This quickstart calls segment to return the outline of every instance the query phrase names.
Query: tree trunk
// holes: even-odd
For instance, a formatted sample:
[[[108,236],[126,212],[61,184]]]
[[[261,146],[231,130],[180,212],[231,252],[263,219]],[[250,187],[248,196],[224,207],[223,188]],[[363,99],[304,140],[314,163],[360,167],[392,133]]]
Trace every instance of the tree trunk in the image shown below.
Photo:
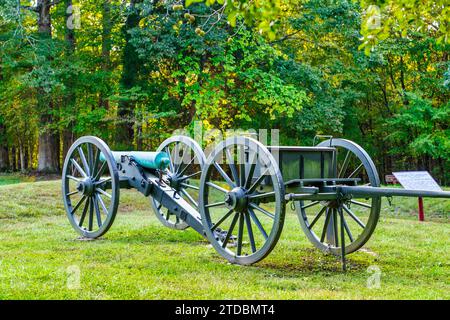
[[[28,142],[26,147],[25,145],[25,150],[24,152],[25,158],[24,160],[25,170],[28,170],[29,168],[29,151]]]
[[[11,168],[13,172],[17,171],[16,160],[16,149],[17,148],[13,147],[11,149]]]
[[[33,169],[33,164],[34,146],[34,141],[30,139],[28,142],[27,149],[28,153],[26,154],[28,155],[27,160],[27,168]]]
[[[136,8],[136,4],[142,2],[142,0],[131,0],[130,7],[131,12],[127,17],[123,30],[126,43],[125,44],[123,56],[123,69],[120,84],[123,91],[133,88],[137,82],[140,62],[135,48],[130,41],[132,36],[128,32],[139,25],[140,16]],[[132,148],[134,139],[134,115],[135,103],[126,99],[119,101],[118,112],[118,123],[116,131],[116,143],[119,148]]]
[[[39,143],[38,166],[38,172],[59,172],[59,134],[54,129],[49,127],[54,123],[53,108],[53,103],[51,93],[49,93],[43,88],[38,88],[37,93],[38,99],[38,109],[41,115],[39,125],[40,129],[38,143]],[[50,12],[51,4],[50,0],[37,0],[37,5],[39,9],[38,24],[38,28],[39,38],[45,42],[51,40],[52,34],[52,28]],[[49,61],[51,58],[49,55],[44,58]]]
[[[3,171],[7,171],[9,168],[9,162],[8,145],[6,127],[0,114],[0,172]],[[0,58],[0,81],[3,81],[3,72],[1,56]]]
[[[25,158],[25,152],[24,147],[22,141],[20,141],[19,144],[19,154],[20,170],[22,173],[26,171]]]
[[[65,83],[66,91],[63,101],[63,108],[66,108],[66,113],[70,118],[74,114],[75,110],[76,101],[75,88],[75,77],[68,77]],[[66,60],[71,61],[75,51],[76,40],[74,28],[66,23],[65,28],[65,48]],[[64,129],[62,133],[62,155],[64,159],[67,154],[69,149],[74,141],[73,129],[75,124],[72,117],[68,124]],[[67,22],[72,14],[73,10],[70,10],[73,4],[71,0],[65,0],[66,20]]]
[[[102,70],[104,73],[106,83],[105,87],[105,91],[100,93],[99,102],[99,106],[105,108],[107,111],[109,108],[109,101],[108,97],[110,93],[110,82],[109,78],[111,70],[111,49],[112,45],[111,36],[112,27],[111,16],[111,0],[103,0],[102,9]]]
[[[8,148],[6,132],[6,128],[5,125],[0,122],[0,171],[6,171],[9,169],[10,165]]]

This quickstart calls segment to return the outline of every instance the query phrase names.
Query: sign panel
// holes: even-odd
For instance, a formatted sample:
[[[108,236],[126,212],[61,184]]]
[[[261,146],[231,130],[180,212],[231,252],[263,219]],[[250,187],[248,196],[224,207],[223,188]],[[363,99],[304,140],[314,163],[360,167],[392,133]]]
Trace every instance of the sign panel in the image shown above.
[[[404,188],[410,190],[438,191],[442,191],[441,187],[438,184],[433,178],[427,171],[408,171],[406,172],[393,172],[393,174]]]

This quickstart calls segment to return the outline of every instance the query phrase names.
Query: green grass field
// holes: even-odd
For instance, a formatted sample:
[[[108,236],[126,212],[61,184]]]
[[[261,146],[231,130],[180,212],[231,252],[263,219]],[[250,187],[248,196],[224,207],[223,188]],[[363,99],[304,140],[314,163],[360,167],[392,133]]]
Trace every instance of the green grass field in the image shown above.
[[[122,191],[121,204],[114,226],[103,239],[94,241],[80,241],[66,219],[60,194],[60,181],[25,183],[11,177],[0,176],[0,299],[450,299],[449,201],[437,200],[425,200],[427,222],[419,223],[415,215],[417,199],[394,199],[393,208],[384,201],[381,220],[375,234],[363,250],[348,257],[349,271],[342,273],[338,259],[315,250],[302,233],[296,216],[289,208],[283,234],[276,248],[269,257],[254,266],[244,267],[230,264],[223,260],[204,239],[192,230],[174,231],[161,226],[150,208],[149,200],[132,191]]]

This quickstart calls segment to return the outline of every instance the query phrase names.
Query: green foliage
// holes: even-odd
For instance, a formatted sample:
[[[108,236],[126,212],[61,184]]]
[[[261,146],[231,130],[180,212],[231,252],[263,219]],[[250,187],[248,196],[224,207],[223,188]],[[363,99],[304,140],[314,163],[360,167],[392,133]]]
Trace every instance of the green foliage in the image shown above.
[[[188,9],[193,3],[205,3],[206,6],[212,6],[216,4],[222,5],[227,16],[227,20],[233,28],[237,25],[239,20],[243,20],[248,25],[253,27],[262,34],[266,35],[270,40],[274,40],[276,37],[276,31],[275,24],[280,14],[282,5],[286,1],[276,0],[227,0],[229,1],[221,0],[187,0],[185,4]]]
[[[237,32],[233,30],[227,30],[225,22],[208,22],[208,18],[201,18],[211,13],[213,9],[203,5],[192,6],[191,14],[199,17],[193,22],[187,22],[184,14],[176,9],[168,18],[165,10],[154,9],[153,15],[146,17],[142,27],[132,31],[133,41],[146,68],[150,70],[152,76],[147,86],[158,87],[160,95],[156,95],[154,105],[158,105],[161,98],[169,103],[176,101],[183,117],[187,115],[191,119],[206,119],[215,126],[223,130],[232,127],[251,124],[255,115],[261,112],[267,115],[268,120],[273,120],[277,117],[292,117],[295,111],[299,111],[306,100],[305,92],[282,78],[277,69],[278,60],[282,59],[281,52],[275,49],[261,36],[244,27]],[[196,30],[200,26],[210,32],[199,38]]]
[[[365,15],[361,28],[364,43],[360,46],[366,48],[366,54],[377,43],[390,37],[394,34],[408,39],[412,34],[416,33],[431,32],[439,43],[450,43],[450,9],[446,0],[429,1],[411,0],[389,0],[369,1],[365,0],[360,2],[362,7],[365,11]]]
[[[410,103],[400,109],[398,114],[388,121],[386,125],[397,129],[387,136],[387,140],[392,141],[397,147],[392,149],[393,154],[405,154],[405,150],[408,155],[415,158],[425,156],[446,161],[448,167],[450,156],[450,102],[438,107],[433,107],[431,100],[422,98],[414,94],[408,94],[407,96]]]
[[[317,133],[346,137],[363,145],[373,157],[382,175],[401,169],[428,169],[443,183],[448,183],[448,118],[450,78],[448,31],[448,9],[442,2],[402,1],[375,2],[343,0],[237,1],[198,0],[184,2],[176,0],[164,1],[136,0],[125,2],[113,0],[101,4],[93,0],[81,0],[75,3],[81,7],[81,29],[74,29],[73,51],[67,39],[66,10],[64,2],[57,2],[51,7],[52,34],[38,34],[37,14],[25,0],[20,10],[16,0],[5,0],[0,3],[0,114],[2,129],[6,134],[0,141],[10,149],[22,145],[30,156],[30,166],[36,167],[38,136],[49,131],[58,132],[62,145],[69,144],[67,133],[77,136],[95,133],[114,147],[153,149],[177,128],[192,130],[195,121],[201,121],[204,129],[280,129],[281,143],[293,145],[310,144]],[[124,142],[117,139],[118,132],[125,126]],[[378,10],[370,4],[380,7],[380,28],[376,27]]]

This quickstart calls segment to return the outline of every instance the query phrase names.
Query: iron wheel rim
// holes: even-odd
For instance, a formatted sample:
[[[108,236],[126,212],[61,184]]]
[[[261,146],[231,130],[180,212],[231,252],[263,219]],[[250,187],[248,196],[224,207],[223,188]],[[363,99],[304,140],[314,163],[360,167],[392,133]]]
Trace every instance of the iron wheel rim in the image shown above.
[[[193,158],[194,162],[192,164],[188,159],[184,165],[199,166],[200,168],[199,174],[192,175],[191,178],[200,177],[206,160],[204,153],[199,144],[194,140],[186,136],[174,136],[167,139],[158,147],[157,152],[164,152],[169,153],[171,162],[167,171],[172,174],[176,166],[172,151],[176,151],[176,148],[169,149],[171,145],[183,145],[189,149],[194,154]],[[156,200],[150,197],[151,204],[154,212],[158,220],[166,227],[176,230],[184,230],[190,227],[189,225],[165,208]],[[180,186],[180,196],[186,199],[194,208],[198,210],[198,195],[195,197],[195,193],[189,192],[190,187],[186,187]],[[185,177],[189,175],[189,170],[184,167],[184,168],[180,165],[178,173],[185,169],[183,173]],[[171,220],[175,217],[175,221]]]
[[[264,259],[274,248],[279,239],[283,228],[285,215],[284,185],[279,167],[269,150],[261,143],[253,139],[245,137],[231,137],[218,145],[208,158],[202,174],[200,188],[200,212],[206,235],[209,240],[218,253],[232,263],[244,265],[249,265]],[[249,166],[248,173],[239,163],[239,170],[231,170],[232,181],[236,183],[234,188],[224,189],[219,191],[225,194],[225,200],[232,193],[238,193],[241,188],[247,195],[247,205],[242,208],[232,208],[226,207],[226,215],[218,214],[219,219],[212,220],[211,209],[215,203],[210,203],[209,194],[212,190],[218,190],[215,182],[210,180],[213,170],[219,172],[216,162],[222,151],[231,147],[246,148],[257,155],[255,161],[249,159],[245,164]],[[252,190],[258,182],[262,176],[270,177],[273,187],[273,191],[257,194]],[[258,201],[251,197],[256,197],[270,193],[270,199],[273,195],[274,210],[273,217],[265,217],[271,211],[262,207]],[[256,168],[250,175],[252,165],[263,158],[267,166],[263,169],[269,175],[261,174],[254,182]],[[219,239],[215,230],[228,221],[225,225],[230,225],[224,239]],[[236,226],[238,229],[236,250],[231,250],[228,245]],[[244,249],[251,250],[250,254],[243,253],[244,237],[248,238],[250,246]],[[263,218],[267,219],[270,223],[264,223]],[[261,209],[267,211],[262,215]],[[245,179],[241,173],[245,171]],[[235,175],[239,175],[239,183]],[[270,232],[267,227],[271,224]],[[257,243],[264,243],[257,247]],[[224,190],[229,191],[226,195]],[[260,241],[255,240],[258,236]]]
[[[67,216],[73,228],[82,236],[88,238],[97,238],[103,235],[109,230],[113,223],[117,212],[120,192],[117,165],[107,144],[99,138],[91,136],[87,136],[81,138],[74,142],[67,154],[63,168],[62,190],[63,200]],[[85,187],[91,184],[93,189],[91,192],[78,190],[78,185],[82,185]],[[76,190],[80,198],[75,205],[72,199],[76,194]],[[75,191],[72,183],[77,183],[77,188]],[[100,161],[100,154],[102,154],[105,160]],[[85,150],[87,154],[83,156]],[[85,182],[90,179],[89,183]],[[77,217],[81,212],[81,216]],[[88,224],[86,228],[85,222]]]
[[[311,203],[305,205],[305,201],[297,201],[295,206],[301,227],[309,240],[315,247],[325,252],[330,252],[336,255],[340,255],[342,251],[341,246],[334,246],[322,241],[325,228],[318,230],[322,230],[320,236],[310,229],[312,229],[311,224],[317,224],[320,220],[326,225],[327,215],[334,215],[339,229],[344,225],[345,249],[346,254],[353,253],[365,245],[373,233],[375,229],[379,219],[381,207],[381,197],[370,197],[370,213],[365,223],[358,216],[352,209],[348,207],[349,202],[345,202],[335,208],[330,207],[321,202],[322,208],[314,214],[315,218],[309,221],[306,209]],[[371,186],[376,187],[380,186],[379,176],[375,166],[371,158],[363,148],[357,144],[351,141],[343,139],[334,139],[321,142],[317,147],[326,147],[330,146],[343,149],[347,151],[346,157],[344,159],[344,164],[348,155],[355,157],[360,161]],[[364,227],[361,233],[354,237],[349,226],[345,216],[355,220],[350,214],[354,215]],[[340,230],[337,234],[338,239],[337,243],[342,243],[342,234]],[[352,199],[350,203],[359,203],[358,206],[367,205],[369,204],[353,200]],[[341,213],[344,217],[345,225],[337,222],[341,220]],[[346,240],[350,240],[349,244]],[[320,228],[323,225],[319,224]]]

